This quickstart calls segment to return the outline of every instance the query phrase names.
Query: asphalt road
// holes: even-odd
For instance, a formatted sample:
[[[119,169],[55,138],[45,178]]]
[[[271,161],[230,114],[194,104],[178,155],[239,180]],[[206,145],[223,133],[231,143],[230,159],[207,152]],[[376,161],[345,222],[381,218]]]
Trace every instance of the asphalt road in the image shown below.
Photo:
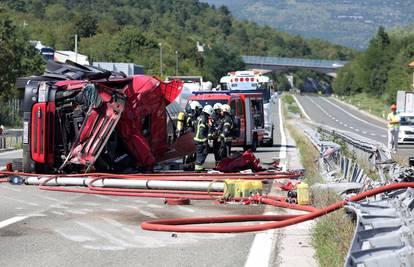
[[[42,191],[32,186],[0,184],[0,266],[174,266],[244,266],[249,255],[256,233],[238,234],[177,234],[143,231],[139,226],[141,222],[158,218],[169,218],[248,214],[259,214],[264,212],[264,206],[246,205],[215,205],[210,201],[193,201],[191,206],[165,206],[162,199],[154,199],[104,196]],[[279,157],[280,129],[278,125],[275,129],[275,147],[259,148],[256,154],[264,162],[271,162],[273,157]],[[13,158],[19,158],[21,151],[0,154],[0,167]],[[259,250],[269,249],[273,258],[277,255],[277,244],[271,241],[269,248],[259,246]],[[281,210],[267,206],[266,212],[282,212]],[[254,257],[260,257],[260,252],[248,260],[257,261]],[[277,234],[272,232],[271,240]],[[278,118],[276,113],[274,117],[277,122]],[[271,257],[269,262],[276,262]],[[213,160],[210,154],[209,161]]]
[[[387,146],[387,126],[386,124],[367,115],[357,110],[351,108],[346,105],[327,97],[310,95],[297,95],[297,98],[301,105],[312,121],[341,130],[350,132],[381,143]],[[404,157],[407,157],[413,154],[414,145],[399,145],[399,149],[398,154]]]

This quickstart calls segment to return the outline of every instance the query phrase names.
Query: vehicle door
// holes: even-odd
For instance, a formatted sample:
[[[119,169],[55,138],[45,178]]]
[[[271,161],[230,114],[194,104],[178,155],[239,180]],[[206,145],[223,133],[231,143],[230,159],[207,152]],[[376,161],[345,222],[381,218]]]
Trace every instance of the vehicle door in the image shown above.
[[[236,132],[236,137],[234,141],[235,144],[242,145],[245,143],[246,137],[246,115],[245,108],[241,99],[239,98],[236,98],[232,99],[230,104],[234,117],[235,115],[235,120],[239,120],[239,129],[237,133]]]

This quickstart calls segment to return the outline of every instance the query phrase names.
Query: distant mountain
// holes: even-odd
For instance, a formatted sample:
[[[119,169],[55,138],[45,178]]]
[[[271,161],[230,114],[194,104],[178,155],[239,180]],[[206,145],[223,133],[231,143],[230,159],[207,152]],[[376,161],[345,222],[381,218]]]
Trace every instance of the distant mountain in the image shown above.
[[[370,39],[381,25],[387,28],[410,24],[414,22],[414,1],[410,0],[201,0],[217,6],[226,5],[236,17],[272,26],[280,30],[306,37],[319,38],[350,47],[360,49],[366,48]]]

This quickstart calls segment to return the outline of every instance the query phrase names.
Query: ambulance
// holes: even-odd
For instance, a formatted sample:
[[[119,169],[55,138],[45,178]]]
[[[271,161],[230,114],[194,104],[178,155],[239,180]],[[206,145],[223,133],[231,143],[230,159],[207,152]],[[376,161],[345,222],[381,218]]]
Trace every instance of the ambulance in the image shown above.
[[[273,141],[274,135],[273,136],[274,125],[272,117],[272,113],[275,108],[275,103],[271,97],[271,93],[274,89],[274,85],[272,80],[268,77],[256,71],[237,71],[228,73],[228,75],[221,78],[220,83],[218,90],[222,90],[252,92],[258,92],[262,93],[263,97],[264,126],[264,136],[263,143],[267,145],[273,145]]]

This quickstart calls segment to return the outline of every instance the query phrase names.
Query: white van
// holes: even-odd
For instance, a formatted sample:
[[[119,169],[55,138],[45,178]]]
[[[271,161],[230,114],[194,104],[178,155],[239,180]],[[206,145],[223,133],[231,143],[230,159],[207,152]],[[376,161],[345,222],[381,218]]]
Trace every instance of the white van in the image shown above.
[[[398,139],[398,143],[403,144],[414,144],[414,113],[401,113],[399,114],[400,118],[400,129]]]

